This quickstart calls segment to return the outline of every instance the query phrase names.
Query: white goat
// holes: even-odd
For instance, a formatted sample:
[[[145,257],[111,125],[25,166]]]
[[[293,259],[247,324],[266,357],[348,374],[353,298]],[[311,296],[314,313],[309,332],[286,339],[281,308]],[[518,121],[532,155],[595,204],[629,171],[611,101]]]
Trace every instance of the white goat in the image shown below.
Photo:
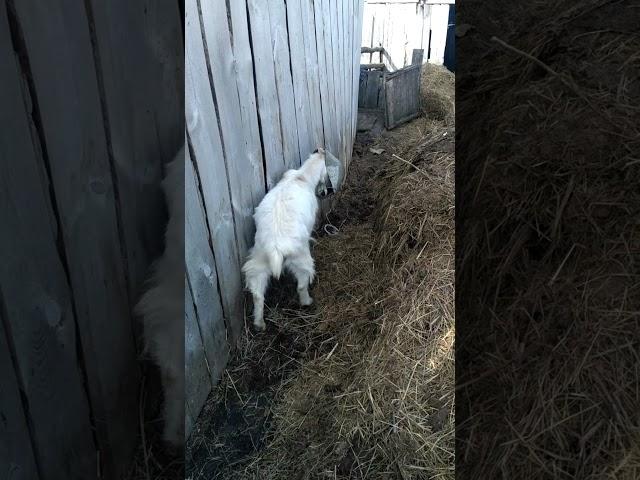
[[[315,276],[314,262],[309,249],[310,238],[315,223],[318,207],[316,192],[319,187],[323,194],[327,193],[327,174],[324,149],[318,149],[296,170],[287,170],[278,184],[266,194],[256,209],[254,215],[256,226],[255,242],[242,269],[246,280],[246,286],[252,293],[254,305],[254,325],[257,330],[265,330],[265,325],[263,317],[264,297],[271,276],[279,279],[283,267],[288,269],[296,278],[300,304],[305,306],[313,303],[307,288]]]
[[[167,167],[167,173],[162,184],[168,208],[169,218],[165,233],[165,249],[163,254],[152,266],[148,287],[133,311],[142,318],[144,329],[145,351],[160,368],[164,395],[164,440],[170,447],[179,448],[184,444],[184,420],[185,416],[184,397],[184,229],[185,222],[184,203],[184,182],[185,150],[183,146],[174,159]]]

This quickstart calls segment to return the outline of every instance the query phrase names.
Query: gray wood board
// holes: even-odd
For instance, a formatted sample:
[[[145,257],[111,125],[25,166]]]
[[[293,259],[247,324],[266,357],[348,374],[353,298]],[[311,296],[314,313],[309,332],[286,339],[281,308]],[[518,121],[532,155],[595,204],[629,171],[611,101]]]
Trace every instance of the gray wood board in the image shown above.
[[[386,75],[385,82],[386,127],[390,129],[395,127],[417,116],[419,112],[419,92],[421,65],[413,65]]]
[[[190,437],[195,422],[212,388],[212,384],[208,368],[200,330],[196,316],[193,300],[187,280],[185,278],[185,412],[186,416],[185,435]]]
[[[299,166],[315,148],[312,132],[313,133],[312,105],[309,95],[307,72],[307,59],[306,45],[310,40],[305,34],[302,15],[302,0],[287,0],[286,5],[286,15],[288,40],[295,109],[300,158],[298,164]]]
[[[323,145],[327,149],[333,126],[331,110],[332,103],[329,88],[328,62],[327,41],[325,36],[323,16],[324,16],[324,7],[323,3],[329,0],[316,0],[313,2],[314,10],[314,18],[316,38],[319,71],[323,73],[319,77],[319,84],[322,107]]]
[[[199,193],[198,182],[191,157],[187,155],[185,171],[185,257],[187,276],[193,297],[193,302],[202,336],[202,340],[213,384],[217,381],[228,359],[229,349],[226,332],[223,307],[219,292],[219,278],[216,270],[217,264],[209,244],[209,237],[206,225],[205,213]]]
[[[282,139],[285,169],[297,168],[300,164],[300,152],[297,125],[297,113],[294,98],[294,89],[291,70],[286,17],[286,11],[284,0],[274,0],[269,2],[269,24],[271,29],[272,49],[272,59],[275,75],[282,133]]]
[[[0,395],[0,441],[0,478],[14,480],[37,480],[39,475],[34,454],[32,448],[27,421],[21,399],[20,390],[7,340],[9,336],[3,325],[8,319],[1,318],[4,314],[0,310],[0,383],[2,387]]]
[[[311,137],[312,145],[312,151],[324,145],[324,136],[322,112],[323,108],[321,96],[321,75],[324,75],[324,70],[321,71],[319,65],[319,53],[320,47],[317,40],[315,21],[314,2],[309,0],[301,0],[302,12],[303,31],[305,44],[305,54],[308,94],[310,103],[312,127]]]
[[[9,422],[5,427],[9,431],[26,424],[19,398],[20,384],[33,427],[33,443],[41,470],[49,473],[47,478],[91,475],[95,472],[97,456],[91,433],[92,428],[88,400],[79,368],[81,360],[76,354],[75,322],[70,291],[56,243],[59,233],[56,215],[51,204],[48,180],[43,161],[41,148],[31,115],[33,104],[12,45],[5,9],[0,9],[0,72],[4,87],[0,91],[0,122],[3,127],[0,131],[0,220],[4,231],[0,238],[0,251],[7,253],[0,264],[0,320],[3,325],[2,391],[0,409]],[[26,439],[6,437],[7,442],[2,448],[0,465],[11,469],[12,474],[38,477],[27,430],[22,432]],[[17,365],[13,366],[9,350],[9,343]]]
[[[246,144],[247,154],[252,165],[257,165],[259,181],[251,181],[253,189],[254,209],[265,194],[265,174],[263,166],[263,158],[258,121],[258,112],[256,102],[256,94],[254,84],[253,62],[249,37],[248,15],[246,2],[227,2],[230,7],[230,14],[233,36],[233,49],[236,70],[238,94],[240,100],[243,134]]]
[[[164,164],[171,160],[180,147],[184,125],[184,66],[182,36],[178,5],[174,2],[147,0],[132,2],[128,0],[91,0],[95,30],[95,39],[105,100],[106,118],[109,124],[110,146],[119,193],[120,213],[126,246],[129,286],[130,294],[134,303],[140,293],[150,264],[161,252],[165,222],[162,192],[160,188]]]
[[[228,24],[227,15],[220,15],[226,8],[225,0],[214,0],[200,3],[204,38],[210,67],[209,71],[214,92],[213,97],[217,110],[227,176],[232,199],[233,213],[239,252],[241,262],[253,242],[254,232],[253,210],[262,197],[260,188],[264,183],[262,163],[251,157],[245,143],[240,102],[238,94],[237,77]]]
[[[220,287],[232,344],[239,336],[243,325],[242,292],[240,269],[240,257],[234,224],[234,216],[227,178],[228,173],[223,154],[223,149],[218,126],[218,121],[211,91],[196,4],[196,0],[188,0],[186,6],[186,52],[185,93],[187,128],[197,170],[198,180],[202,185],[203,200],[211,238],[217,261],[218,274],[225,280]]]
[[[120,240],[114,189],[106,137],[88,19],[83,4],[71,4],[63,0],[55,0],[48,3],[16,2],[17,19],[22,28],[33,79],[61,225],[61,237],[67,258],[96,426],[105,476],[118,476],[129,463],[137,441],[139,371],[132,329],[130,306],[125,277],[123,252]]]
[[[267,2],[260,0],[247,0],[247,7],[249,12],[251,36],[251,42],[254,64],[256,91],[265,162],[265,173],[267,190],[274,186],[281,177],[285,170],[285,166],[278,99],[278,92],[273,60],[271,28],[269,22],[269,10]]]
[[[323,13],[319,16],[323,24],[325,45],[326,63],[327,70],[326,73],[328,81],[328,97],[329,115],[331,123],[329,130],[325,129],[325,148],[337,153],[339,149],[339,126],[337,114],[338,109],[337,104],[339,98],[336,93],[336,71],[337,53],[335,49],[337,41],[337,36],[334,41],[334,31],[332,19],[332,11],[336,10],[332,7],[331,0],[322,0]]]

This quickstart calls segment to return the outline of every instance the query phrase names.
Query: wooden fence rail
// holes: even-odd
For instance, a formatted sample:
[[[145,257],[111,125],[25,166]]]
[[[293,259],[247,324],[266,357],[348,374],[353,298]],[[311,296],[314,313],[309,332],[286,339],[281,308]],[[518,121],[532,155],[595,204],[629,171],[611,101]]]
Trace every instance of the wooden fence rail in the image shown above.
[[[268,189],[275,185],[287,168],[296,168],[319,146],[323,146],[340,159],[346,169],[350,161],[356,126],[362,8],[363,0],[233,0],[187,0],[185,13],[186,55],[185,97],[188,151],[187,168],[186,288],[187,432],[192,428],[209,391],[215,385],[244,326],[245,307],[240,268],[253,241],[254,230],[253,211]]]

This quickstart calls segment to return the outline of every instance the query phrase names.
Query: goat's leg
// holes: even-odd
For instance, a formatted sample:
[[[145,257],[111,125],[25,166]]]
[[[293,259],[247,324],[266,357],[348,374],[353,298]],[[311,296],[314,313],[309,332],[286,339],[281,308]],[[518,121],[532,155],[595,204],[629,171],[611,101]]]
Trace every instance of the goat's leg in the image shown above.
[[[309,294],[308,288],[315,274],[313,258],[311,257],[310,252],[307,251],[302,254],[289,258],[287,262],[287,268],[295,275],[297,282],[297,288],[300,304],[303,306],[308,306],[312,304],[313,300]]]
[[[165,369],[162,373],[162,379],[164,395],[164,427],[163,438],[166,444],[175,450],[179,449],[183,446],[185,433],[184,426],[185,411],[184,406],[184,374],[174,369]]]
[[[248,287],[252,294],[254,306],[254,318],[253,323],[256,330],[261,331],[265,330],[266,326],[264,320],[264,297],[267,288],[269,277],[269,272],[260,272],[248,279]]]

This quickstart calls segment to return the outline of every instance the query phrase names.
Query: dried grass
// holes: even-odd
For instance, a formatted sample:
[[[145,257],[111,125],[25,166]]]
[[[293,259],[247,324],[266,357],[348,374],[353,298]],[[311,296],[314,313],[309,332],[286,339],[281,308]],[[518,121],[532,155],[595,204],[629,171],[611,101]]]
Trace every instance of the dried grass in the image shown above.
[[[482,125],[482,132],[459,130],[458,147],[465,159],[457,194],[465,213],[457,233],[462,246],[457,271],[461,273],[456,283],[467,323],[458,336],[458,380],[459,430],[459,474],[465,478],[640,478],[640,390],[639,369],[640,319],[639,237],[640,110],[632,101],[640,95],[640,38],[637,34],[640,10],[638,2],[555,2],[552,6],[544,2],[500,7],[501,31],[483,5],[467,3],[460,11],[461,18],[477,27],[457,44],[462,56],[479,60],[458,79],[461,91],[473,90],[473,98],[459,98],[459,124]],[[478,98],[487,108],[479,111]]]

